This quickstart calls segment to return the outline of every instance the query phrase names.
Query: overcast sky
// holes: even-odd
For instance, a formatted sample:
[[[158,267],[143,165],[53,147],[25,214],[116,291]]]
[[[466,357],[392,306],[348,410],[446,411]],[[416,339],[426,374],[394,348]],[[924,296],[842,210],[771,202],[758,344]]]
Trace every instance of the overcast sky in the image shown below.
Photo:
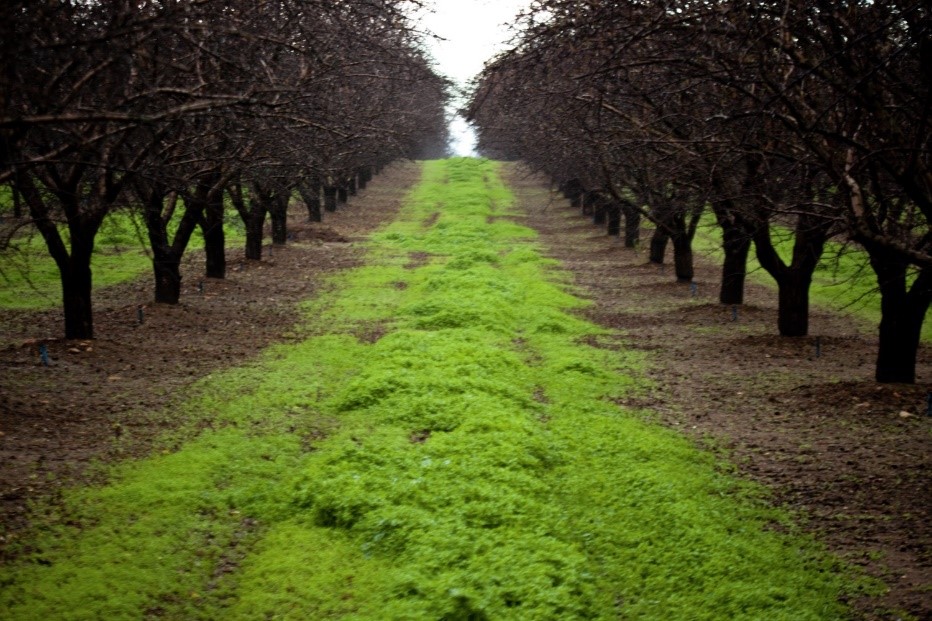
[[[439,71],[456,81],[463,88],[470,79],[481,71],[485,62],[506,47],[505,43],[510,36],[508,26],[515,23],[515,15],[531,4],[531,0],[434,0],[426,4],[433,5],[434,13],[424,12],[420,14],[422,28],[428,30],[445,39],[445,41],[430,41],[430,47]],[[451,128],[454,139],[454,150],[459,155],[472,155],[475,138],[462,119],[455,119]]]

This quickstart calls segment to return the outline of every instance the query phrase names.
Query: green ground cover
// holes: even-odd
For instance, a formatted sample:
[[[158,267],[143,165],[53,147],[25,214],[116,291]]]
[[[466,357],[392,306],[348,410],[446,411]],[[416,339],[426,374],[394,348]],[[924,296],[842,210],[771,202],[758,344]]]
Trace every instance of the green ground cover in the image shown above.
[[[875,332],[881,319],[880,296],[875,274],[871,268],[866,253],[854,245],[835,242],[829,242],[813,276],[813,281],[810,290],[810,299],[813,304],[831,311],[844,313],[852,318],[867,332]],[[693,245],[695,250],[716,262],[721,262],[725,256],[721,248],[722,234],[712,214],[705,213],[701,221]],[[783,226],[774,226],[772,232],[775,248],[785,262],[791,261],[794,239],[792,231]],[[748,259],[749,278],[760,284],[776,288],[775,280],[759,265],[753,246]],[[932,322],[926,321],[923,326],[921,338],[924,342],[932,342]]]
[[[61,304],[61,285],[59,272],[47,249],[44,241],[36,230],[28,230],[14,239],[9,248],[0,253],[0,308],[24,310],[39,310],[56,307]],[[120,211],[109,215],[104,221],[95,241],[95,250],[91,264],[95,288],[103,288],[132,280],[151,271],[152,267],[145,228],[138,215]],[[245,241],[244,228],[239,220],[231,218],[225,225],[227,246],[238,247]],[[203,237],[196,231],[189,244],[188,250],[203,249]],[[67,227],[61,227],[63,237],[68,245]],[[180,215],[169,230],[173,235]],[[5,198],[0,193],[0,205]]]
[[[308,340],[270,348],[256,363],[206,377],[182,411],[190,426],[168,439],[163,453],[115,468],[109,485],[68,491],[63,511],[48,514],[21,562],[0,570],[0,607],[11,619],[348,619],[360,620],[725,619],[825,620],[845,617],[838,597],[854,583],[842,568],[795,530],[787,516],[767,506],[757,489],[733,477],[728,466],[681,437],[613,404],[612,396],[643,389],[641,354],[591,347],[605,331],[569,313],[586,303],[568,294],[558,265],[541,257],[532,231],[507,220],[513,201],[491,161],[458,159],[425,163],[423,179],[397,221],[374,236],[366,265],[334,279],[332,291],[306,304]]]

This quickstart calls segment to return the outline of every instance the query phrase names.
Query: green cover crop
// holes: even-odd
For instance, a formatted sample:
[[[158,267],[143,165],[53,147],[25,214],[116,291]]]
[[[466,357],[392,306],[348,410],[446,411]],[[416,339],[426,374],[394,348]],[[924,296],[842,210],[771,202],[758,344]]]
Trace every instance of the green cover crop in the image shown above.
[[[586,303],[567,292],[566,277],[535,245],[533,231],[521,226],[494,162],[456,159],[425,163],[423,179],[397,221],[373,237],[366,265],[336,279],[333,291],[307,304],[309,338],[303,343],[274,347],[258,363],[208,377],[185,408],[193,427],[210,428],[169,453],[116,468],[109,486],[71,491],[63,514],[47,524],[20,563],[0,573],[0,608],[12,619],[276,619],[429,620],[716,619],[819,620],[844,618],[839,598],[850,577],[799,534],[786,516],[766,506],[755,488],[736,479],[715,456],[613,404],[611,397],[643,388],[642,359],[632,352],[593,347],[608,333],[571,313]]]

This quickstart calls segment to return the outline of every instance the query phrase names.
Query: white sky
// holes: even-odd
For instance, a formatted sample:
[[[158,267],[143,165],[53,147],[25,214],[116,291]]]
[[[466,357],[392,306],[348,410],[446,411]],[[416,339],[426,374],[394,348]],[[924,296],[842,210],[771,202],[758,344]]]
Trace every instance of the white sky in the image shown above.
[[[471,78],[481,71],[485,62],[507,47],[505,43],[510,37],[508,26],[515,24],[515,16],[530,4],[532,0],[427,0],[435,12],[421,12],[421,28],[430,31],[446,40],[428,42],[439,71],[452,79],[461,87],[465,87]],[[458,155],[474,155],[475,135],[463,118],[455,117],[451,125],[454,152]]]

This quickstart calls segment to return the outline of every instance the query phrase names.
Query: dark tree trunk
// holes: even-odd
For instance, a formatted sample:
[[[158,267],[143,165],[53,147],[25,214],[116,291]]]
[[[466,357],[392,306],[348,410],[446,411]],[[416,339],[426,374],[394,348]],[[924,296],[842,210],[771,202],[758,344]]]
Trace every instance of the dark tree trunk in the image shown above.
[[[616,202],[612,201],[607,206],[605,210],[607,215],[607,236],[619,237],[621,233],[621,217],[622,211],[620,206]]]
[[[272,244],[276,245],[285,245],[287,242],[287,218],[289,198],[289,193],[285,192],[278,192],[271,200],[269,207],[269,212],[271,223]]]
[[[337,200],[339,204],[346,204],[348,201],[348,193],[346,184],[341,184],[337,189]]]
[[[674,251],[674,267],[677,280],[683,282],[691,282],[694,277],[694,268],[693,253],[691,245],[691,238],[686,232],[679,232],[671,238]]]
[[[23,214],[21,197],[19,192],[15,184],[11,186],[11,191],[13,203],[13,217],[17,220],[21,218]]]
[[[253,189],[247,205],[241,184],[237,182],[231,185],[230,192],[231,200],[245,226],[246,231],[245,250],[245,257],[250,260],[262,260],[262,240],[265,220],[272,193],[258,184],[253,184]]]
[[[169,194],[165,189],[157,186],[146,188],[145,219],[152,255],[155,290],[154,296],[156,303],[176,304],[180,301],[181,285],[180,262],[192,234],[199,222],[203,221],[203,212],[207,189],[202,185],[196,188],[194,194],[185,198],[185,208],[173,241],[169,239],[168,224],[172,217],[178,197],[175,193]],[[166,211],[166,196],[169,200]]]
[[[649,255],[649,262],[657,264],[663,264],[664,262],[666,249],[669,238],[669,235],[663,227],[659,226],[654,231],[650,242]]]
[[[337,209],[337,195],[338,191],[336,187],[330,186],[325,186],[323,190],[324,200],[324,209],[328,212],[335,212]]]
[[[320,187],[320,183],[316,179],[312,179],[299,185],[298,189],[307,209],[309,222],[322,222]]]
[[[639,244],[640,236],[641,212],[632,205],[623,204],[622,209],[625,220],[625,247],[634,248]]]
[[[787,270],[777,282],[778,286],[778,329],[781,336],[794,337],[806,336],[808,332],[809,293],[812,273],[806,273],[801,270]]]
[[[873,249],[870,254],[872,267],[876,273],[881,294],[881,320],[879,328],[879,346],[875,370],[875,381],[882,383],[916,383],[916,361],[921,334],[921,329],[932,298],[932,269],[926,268],[921,271],[911,287],[907,288],[907,275],[908,265],[905,260],[889,252]]]
[[[597,226],[604,226],[607,222],[607,210],[600,205],[598,205],[593,207],[593,224]]]
[[[266,213],[264,208],[253,205],[245,222],[246,233],[245,250],[245,258],[252,260],[261,260],[262,256],[262,247],[263,231]]]
[[[772,243],[770,236],[770,223],[764,221],[753,236],[759,262],[776,281],[778,286],[778,327],[780,335],[794,337],[808,335],[808,321],[809,289],[814,271],[822,254],[831,222],[815,216],[802,215],[797,222],[792,262],[788,267],[779,256]]]
[[[210,188],[207,196],[201,228],[205,244],[205,276],[209,278],[225,279],[226,264],[225,255],[224,206],[222,185],[220,183],[220,173],[209,180]]]
[[[359,190],[365,190],[369,181],[369,167],[365,166],[359,168],[358,173],[358,186]]]
[[[153,268],[155,283],[155,303],[176,304],[180,301],[181,288],[180,259],[169,256],[164,256],[160,259],[153,258]]]
[[[747,268],[747,259],[751,245],[751,240],[747,232],[732,228],[723,230],[723,248],[725,256],[723,261],[721,286],[719,299],[722,304],[732,305],[743,304],[743,299]]]
[[[94,339],[92,299],[92,271],[90,265],[93,248],[93,235],[89,236],[85,234],[75,237],[75,231],[71,232],[71,252],[65,265],[59,264],[62,287],[65,333],[65,339]]]
[[[357,196],[358,192],[357,191],[357,176],[354,172],[354,174],[350,176],[347,186],[349,196]]]

